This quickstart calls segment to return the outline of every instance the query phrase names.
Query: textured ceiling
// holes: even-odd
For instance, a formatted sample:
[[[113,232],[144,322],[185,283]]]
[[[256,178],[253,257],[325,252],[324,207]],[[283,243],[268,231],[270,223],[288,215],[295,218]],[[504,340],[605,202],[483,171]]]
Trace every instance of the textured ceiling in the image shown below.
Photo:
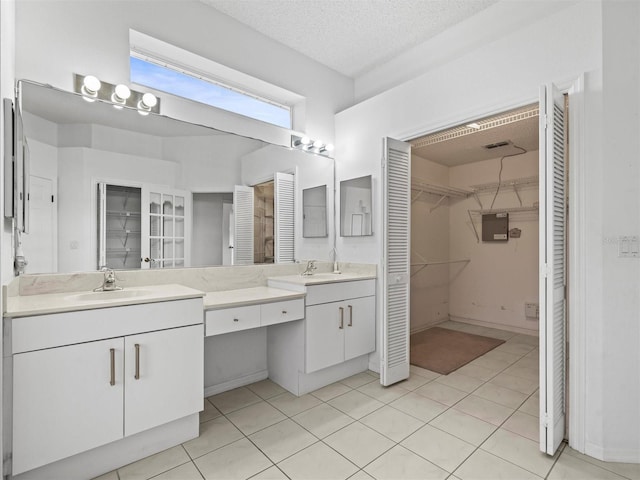
[[[261,33],[349,77],[354,78],[391,59],[400,53],[438,34],[495,3],[498,0],[199,0]]]

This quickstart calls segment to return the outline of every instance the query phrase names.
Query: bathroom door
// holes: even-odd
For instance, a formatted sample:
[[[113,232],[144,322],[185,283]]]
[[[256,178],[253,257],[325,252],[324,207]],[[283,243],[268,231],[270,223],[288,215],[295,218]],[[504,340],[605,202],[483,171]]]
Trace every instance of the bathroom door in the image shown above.
[[[410,222],[411,144],[386,137],[383,142],[383,229],[384,233],[383,244],[383,261],[382,278],[383,286],[382,335],[381,384],[387,386],[409,377],[409,314]]]
[[[275,263],[293,263],[295,252],[294,247],[295,241],[294,222],[295,182],[295,176],[287,173],[276,172],[274,176],[274,208],[275,226],[274,230],[275,244]]]
[[[540,160],[539,164],[540,186],[539,196],[540,222],[539,260],[540,264],[540,315],[539,324],[540,346],[540,450],[550,455],[555,453],[564,436],[565,428],[565,354],[566,335],[565,328],[566,296],[565,281],[566,275],[565,246],[566,242],[565,161],[565,119],[564,96],[553,84],[540,87]]]
[[[233,245],[234,249],[233,254],[233,264],[236,265],[254,264],[254,189],[251,187],[236,185],[234,188],[233,198],[234,224]]]

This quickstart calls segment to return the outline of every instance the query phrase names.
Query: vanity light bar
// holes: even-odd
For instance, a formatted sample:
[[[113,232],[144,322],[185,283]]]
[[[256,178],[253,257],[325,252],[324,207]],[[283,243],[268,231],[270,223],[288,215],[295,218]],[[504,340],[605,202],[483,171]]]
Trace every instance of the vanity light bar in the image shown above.
[[[333,144],[326,144],[319,140],[313,140],[306,136],[291,135],[291,147],[312,153],[316,153],[325,156],[330,156],[334,149]]]
[[[98,100],[110,103],[116,108],[119,109],[126,107],[137,109],[141,115],[147,115],[151,112],[156,113],[160,113],[160,99],[153,94],[135,91],[123,84],[114,85],[100,80],[96,77],[91,75],[86,75],[74,74],[74,91],[82,95],[84,99],[90,102]]]

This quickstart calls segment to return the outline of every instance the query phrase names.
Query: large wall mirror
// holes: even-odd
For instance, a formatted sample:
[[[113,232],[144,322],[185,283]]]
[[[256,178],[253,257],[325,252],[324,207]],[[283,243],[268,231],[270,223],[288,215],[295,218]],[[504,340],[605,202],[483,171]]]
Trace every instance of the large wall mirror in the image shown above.
[[[305,240],[302,233],[302,191],[320,182],[333,186],[334,159],[280,146],[155,114],[143,116],[133,109],[118,109],[106,102],[88,102],[80,95],[28,81],[19,81],[19,110],[24,127],[22,142],[28,155],[28,181],[29,197],[24,208],[28,214],[29,232],[22,234],[22,247],[28,262],[26,273],[91,271],[103,266],[118,269],[144,269],[282,262],[313,258],[328,259],[332,246],[327,235],[322,241]]]

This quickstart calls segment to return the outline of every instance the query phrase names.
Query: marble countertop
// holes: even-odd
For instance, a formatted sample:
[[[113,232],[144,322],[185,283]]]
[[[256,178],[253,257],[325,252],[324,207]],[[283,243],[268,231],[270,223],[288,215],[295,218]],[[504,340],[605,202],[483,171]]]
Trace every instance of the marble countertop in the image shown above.
[[[352,272],[339,274],[329,273],[317,273],[308,276],[294,275],[271,277],[268,280],[270,284],[276,284],[279,286],[283,284],[289,284],[297,286],[302,286],[350,281],[373,279],[377,278],[375,274],[367,273],[357,273]]]
[[[204,298],[204,309],[206,310],[249,305],[304,298],[305,294],[300,292],[264,286],[260,286],[233,290],[207,292]]]
[[[177,284],[166,284],[126,288],[122,290],[107,292],[95,292],[89,291],[17,296],[11,296],[6,298],[4,317],[18,317],[103,308],[194,298],[203,297],[204,292]]]

